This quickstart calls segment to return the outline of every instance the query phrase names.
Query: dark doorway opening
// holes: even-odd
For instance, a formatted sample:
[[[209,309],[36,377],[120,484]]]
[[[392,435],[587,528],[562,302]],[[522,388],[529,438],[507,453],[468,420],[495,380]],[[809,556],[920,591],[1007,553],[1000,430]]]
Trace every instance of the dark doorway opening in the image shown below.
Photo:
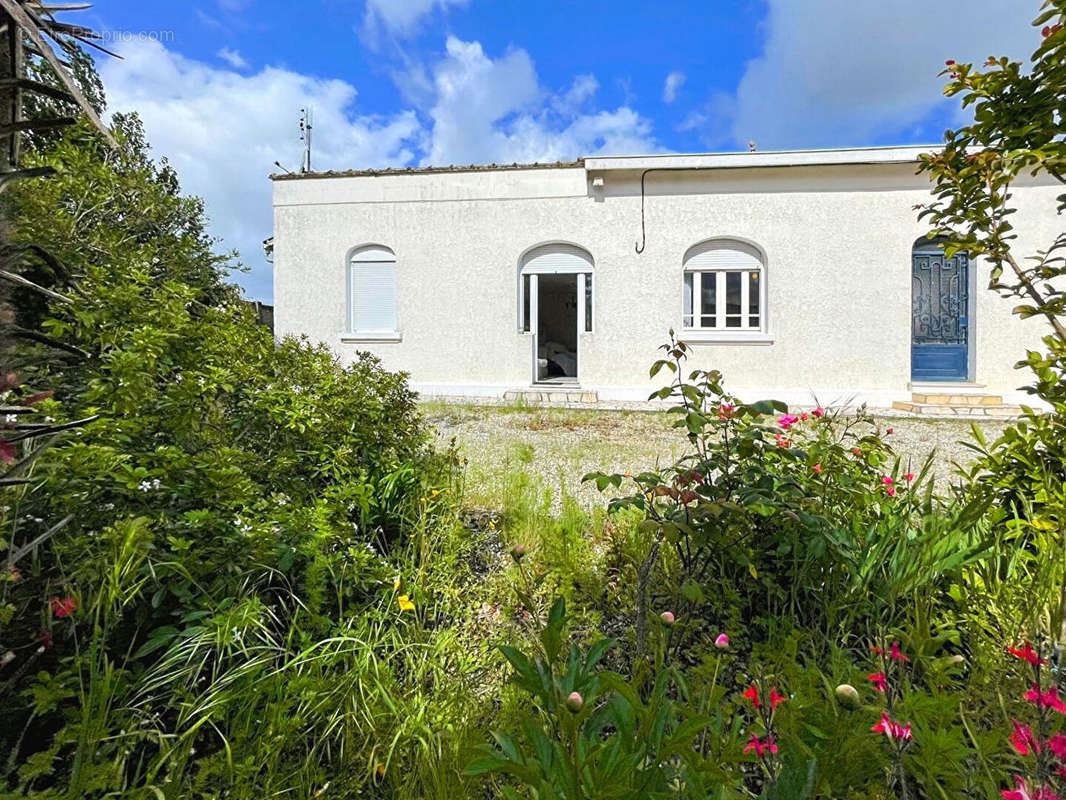
[[[578,321],[577,296],[578,274],[540,274],[538,278],[537,381],[551,383],[573,383],[577,381],[578,371]]]

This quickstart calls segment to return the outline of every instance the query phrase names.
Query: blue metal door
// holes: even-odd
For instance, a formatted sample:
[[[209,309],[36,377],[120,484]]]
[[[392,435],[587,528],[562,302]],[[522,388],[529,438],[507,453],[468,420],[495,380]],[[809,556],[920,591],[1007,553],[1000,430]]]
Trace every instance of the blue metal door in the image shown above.
[[[968,354],[969,338],[968,311],[969,299],[968,256],[961,252],[948,259],[941,249],[930,249],[927,244],[925,249],[914,249],[912,265],[912,381],[965,381],[968,376]]]

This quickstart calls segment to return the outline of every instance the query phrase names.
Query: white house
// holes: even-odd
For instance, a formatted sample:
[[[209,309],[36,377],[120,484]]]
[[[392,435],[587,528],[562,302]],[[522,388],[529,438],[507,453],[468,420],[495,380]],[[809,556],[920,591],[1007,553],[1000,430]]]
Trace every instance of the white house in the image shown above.
[[[921,146],[832,150],[585,158],[571,163],[350,171],[273,176],[275,331],[327,342],[344,360],[370,350],[390,369],[407,371],[414,389],[430,395],[535,398],[601,402],[642,400],[661,383],[648,377],[648,368],[671,329],[693,346],[692,365],[722,370],[727,387],[745,399],[769,396],[798,404],[850,401],[885,407],[918,394],[973,397],[972,405],[1025,399],[1016,389],[1029,378],[1012,367],[1044,334],[1044,322],[1011,315],[1012,302],[987,290],[989,265],[960,256],[950,259],[928,241],[913,206],[930,201],[929,179],[916,173]],[[1016,187],[1018,248],[1027,255],[1047,245],[1061,228],[1053,200],[1060,188],[1040,179]]]

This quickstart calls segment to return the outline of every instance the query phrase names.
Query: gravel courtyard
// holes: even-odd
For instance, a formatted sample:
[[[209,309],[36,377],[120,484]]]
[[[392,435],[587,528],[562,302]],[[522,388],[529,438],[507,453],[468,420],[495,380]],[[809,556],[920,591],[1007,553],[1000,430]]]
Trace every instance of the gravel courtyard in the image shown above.
[[[648,466],[666,465],[681,454],[685,444],[684,434],[670,427],[675,417],[664,412],[588,410],[510,406],[486,406],[432,402],[424,405],[424,411],[443,444],[453,439],[467,462],[466,504],[490,508],[499,507],[509,471],[524,469],[536,476],[553,495],[556,507],[563,493],[573,494],[587,509],[604,502],[595,488],[579,482],[588,471],[636,472]],[[952,480],[956,463],[967,464],[975,454],[961,443],[971,439],[970,420],[935,420],[901,416],[880,416],[882,426],[894,429],[888,440],[906,463],[918,466],[931,451],[935,456],[938,481],[943,486]],[[981,429],[990,442],[1001,432],[1004,422],[980,422]]]

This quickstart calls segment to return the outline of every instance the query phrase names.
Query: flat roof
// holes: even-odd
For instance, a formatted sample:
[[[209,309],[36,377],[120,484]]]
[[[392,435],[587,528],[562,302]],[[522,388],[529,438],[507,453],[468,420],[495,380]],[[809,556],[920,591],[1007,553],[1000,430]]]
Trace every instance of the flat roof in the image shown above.
[[[584,158],[568,162],[544,162],[501,164],[482,164],[412,167],[393,167],[377,169],[361,169],[330,171],[295,172],[269,175],[272,180],[282,180],[356,177],[468,172],[543,169],[577,168],[584,167]]]
[[[449,173],[572,168],[584,168],[589,171],[664,169],[703,169],[915,163],[922,154],[936,152],[942,145],[917,145],[818,149],[681,154],[654,154],[586,157],[566,162],[431,166],[272,174],[271,180],[289,180]]]

